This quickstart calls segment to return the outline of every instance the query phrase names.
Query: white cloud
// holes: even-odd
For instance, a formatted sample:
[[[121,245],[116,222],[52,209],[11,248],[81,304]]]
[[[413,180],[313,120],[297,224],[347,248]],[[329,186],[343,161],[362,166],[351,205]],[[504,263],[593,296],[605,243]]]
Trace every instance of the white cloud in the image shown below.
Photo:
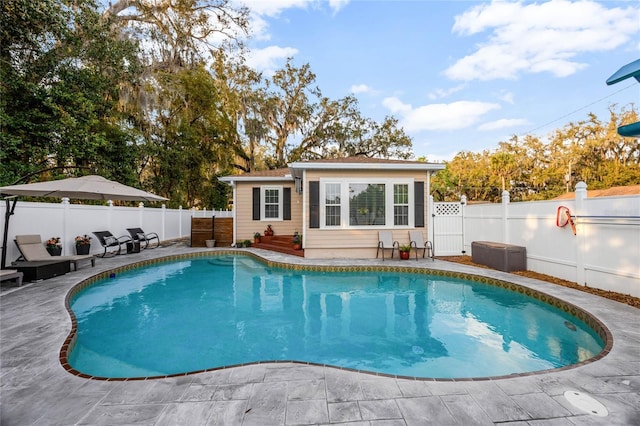
[[[494,121],[485,123],[479,126],[478,129],[480,131],[489,131],[525,125],[529,125],[531,123],[526,119],[502,119]]]
[[[500,92],[498,96],[499,99],[510,104],[514,104],[514,96],[513,92],[505,91],[504,90]]]
[[[396,97],[388,97],[382,100],[382,104],[393,114],[405,115],[410,114],[412,110],[412,106],[409,104],[404,104],[401,100]]]
[[[250,11],[249,21],[250,21],[251,36],[257,40],[270,40],[271,36],[269,33],[269,25],[265,17],[272,18],[276,18],[285,10],[291,8],[297,8],[306,9],[312,2],[309,0],[272,0],[268,1],[262,0],[238,0],[237,4],[248,7]]]
[[[346,6],[350,1],[351,0],[329,0],[329,5],[332,10],[336,13]]]
[[[267,1],[263,0],[241,0],[239,3],[248,7],[252,13],[262,16],[276,17],[284,10],[295,7],[304,9],[313,2],[309,0],[271,0]]]
[[[448,89],[443,89],[439,88],[428,94],[428,98],[434,100],[444,98],[449,96],[464,89],[468,85],[466,84],[462,84]]]
[[[416,132],[428,130],[432,131],[437,130],[453,130],[467,128],[477,123],[483,115],[494,109],[500,109],[500,105],[495,103],[491,103],[471,101],[459,101],[447,104],[430,104],[418,107],[414,109],[411,105],[402,103],[398,98],[387,98],[383,100],[383,105],[389,109],[391,113],[400,115],[401,119],[401,126],[408,132]]]
[[[372,93],[373,89],[367,85],[365,84],[360,84],[356,85],[352,85],[350,89],[350,92],[354,94],[365,93]]]
[[[269,25],[265,18],[278,18],[283,11],[294,8],[302,9],[306,9],[310,7],[318,7],[324,4],[324,0],[238,0],[237,4],[248,7],[250,11],[250,26],[252,33],[252,37],[259,40],[270,40],[270,35],[268,31]],[[348,4],[351,0],[329,0],[328,5],[335,15]]]
[[[263,49],[254,49],[247,53],[246,64],[255,70],[264,72],[269,75],[274,73],[276,69],[280,68],[286,59],[286,58],[294,56],[298,51],[297,49],[289,47],[270,46]]]
[[[463,36],[476,35],[486,31],[491,32],[488,40],[478,45],[475,52],[459,60],[444,72],[450,79],[468,81],[472,80],[513,79],[526,72],[534,73],[547,72],[559,77],[569,76],[587,66],[576,59],[578,55],[587,52],[611,50],[631,41],[635,43],[637,35],[640,31],[640,8],[631,6],[624,8],[605,8],[606,4],[587,1],[572,2],[564,0],[554,0],[547,2],[529,4],[497,1],[473,7],[455,18],[453,32]]]

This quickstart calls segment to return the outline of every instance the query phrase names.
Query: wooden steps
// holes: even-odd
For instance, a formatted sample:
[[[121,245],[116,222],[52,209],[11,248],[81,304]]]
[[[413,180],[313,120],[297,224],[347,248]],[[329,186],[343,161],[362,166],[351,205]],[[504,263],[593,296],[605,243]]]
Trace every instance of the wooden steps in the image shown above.
[[[292,241],[293,239],[293,235],[275,235],[273,236],[262,236],[260,243],[252,243],[252,247],[264,249],[286,254],[294,255],[295,256],[304,257],[304,250],[294,250]]]

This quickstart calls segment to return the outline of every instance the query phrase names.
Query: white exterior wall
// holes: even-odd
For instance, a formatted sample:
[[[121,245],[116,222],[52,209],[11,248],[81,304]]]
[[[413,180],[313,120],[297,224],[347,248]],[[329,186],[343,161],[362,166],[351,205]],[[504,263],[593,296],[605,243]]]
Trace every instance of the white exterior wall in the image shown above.
[[[372,227],[333,229],[308,229],[308,217],[306,217],[304,242],[305,258],[371,258],[376,256],[378,243],[378,232],[382,227]],[[427,179],[426,173],[407,170],[397,170],[393,171],[383,170],[374,172],[370,170],[308,170],[305,175],[304,188],[308,188],[309,181],[318,181],[328,178],[373,179],[408,179],[425,182],[425,192],[423,196],[426,207],[428,203],[426,195]],[[408,230],[421,230],[425,241],[428,237],[427,228],[405,227],[401,228],[389,226],[385,229],[393,230],[393,239],[402,245],[410,243]],[[307,208],[309,203],[308,196],[308,191],[304,191],[304,202]],[[425,223],[426,225],[429,212],[425,212]],[[387,250],[386,255],[390,255],[391,251]],[[308,210],[304,213],[308,216]]]
[[[296,193],[293,182],[273,181],[266,181],[256,182],[236,182],[234,198],[234,205],[242,207],[235,210],[234,223],[235,232],[234,241],[245,240],[253,240],[255,232],[258,232],[263,235],[268,225],[271,225],[275,235],[292,235],[296,232],[303,233],[302,224],[302,196]],[[252,201],[253,196],[252,191],[254,187],[261,187],[263,186],[289,188],[291,189],[291,220],[279,220],[273,219],[257,220],[253,220]]]

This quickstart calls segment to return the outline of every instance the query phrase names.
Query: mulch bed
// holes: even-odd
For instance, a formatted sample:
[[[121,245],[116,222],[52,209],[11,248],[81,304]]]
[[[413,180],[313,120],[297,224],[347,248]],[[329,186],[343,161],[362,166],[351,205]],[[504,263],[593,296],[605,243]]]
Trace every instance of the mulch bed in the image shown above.
[[[600,296],[601,297],[617,301],[631,306],[640,309],[640,298],[615,292],[603,290],[586,286],[578,285],[577,283],[568,281],[531,271],[514,271],[513,274],[548,282]],[[471,256],[446,256],[444,257],[437,257],[438,259],[448,261],[489,269],[487,266],[474,263],[471,260]]]

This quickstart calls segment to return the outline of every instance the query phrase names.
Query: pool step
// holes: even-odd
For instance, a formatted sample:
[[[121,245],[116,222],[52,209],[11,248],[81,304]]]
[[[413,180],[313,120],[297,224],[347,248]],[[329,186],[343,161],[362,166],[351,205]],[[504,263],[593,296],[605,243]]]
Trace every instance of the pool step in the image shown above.
[[[252,243],[252,247],[268,250],[300,257],[304,257],[304,250],[294,250],[292,241],[293,239],[293,235],[275,235],[270,237],[264,236],[261,237],[261,241],[258,243]]]

